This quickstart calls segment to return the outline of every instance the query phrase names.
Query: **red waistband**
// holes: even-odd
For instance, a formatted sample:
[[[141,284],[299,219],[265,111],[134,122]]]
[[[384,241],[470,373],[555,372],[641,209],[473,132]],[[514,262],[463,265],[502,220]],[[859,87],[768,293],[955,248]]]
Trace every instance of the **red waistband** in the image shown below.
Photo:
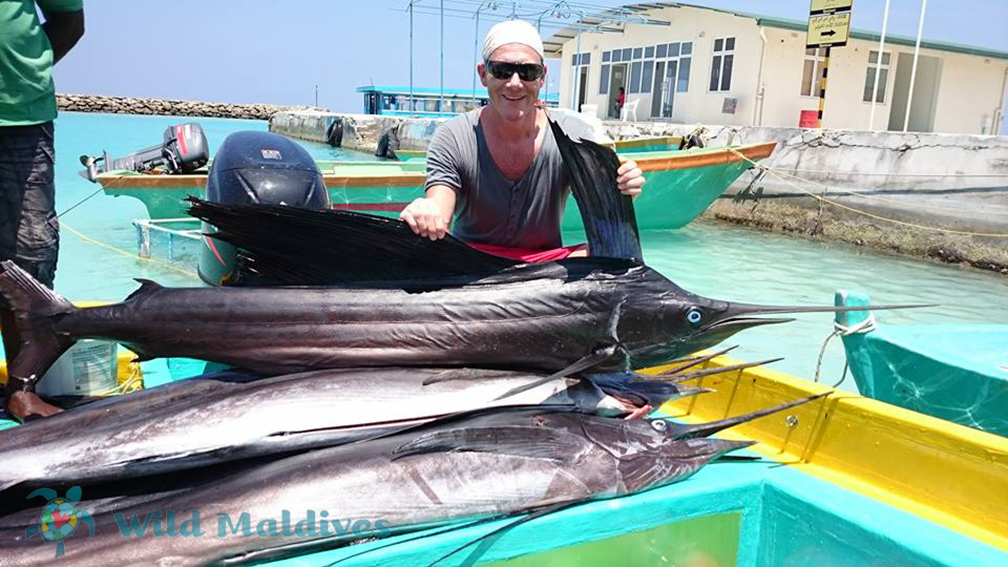
[[[490,254],[504,257],[530,263],[536,263],[545,262],[563,259],[569,257],[572,253],[584,250],[587,250],[587,244],[583,244],[546,250],[536,250],[502,246],[468,243],[471,247]]]

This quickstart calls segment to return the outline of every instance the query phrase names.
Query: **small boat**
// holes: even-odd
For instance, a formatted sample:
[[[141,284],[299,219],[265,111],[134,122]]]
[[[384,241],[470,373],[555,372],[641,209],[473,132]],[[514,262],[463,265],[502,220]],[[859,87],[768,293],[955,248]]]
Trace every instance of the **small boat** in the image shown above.
[[[458,554],[445,564],[454,565],[467,558],[473,563],[518,566],[575,565],[872,565],[882,556],[886,565],[1002,566],[1008,562],[1008,439],[846,392],[837,394],[727,430],[725,437],[760,441],[741,459],[714,462],[686,481],[624,497],[590,502],[549,514],[510,528]],[[704,377],[691,382],[715,391],[669,403],[660,410],[671,418],[691,422],[711,421],[827,391],[828,387],[758,366]],[[415,532],[327,551],[319,551],[270,563],[277,566],[368,565],[410,566],[427,565],[479,537],[508,525],[513,520],[501,520],[447,531],[431,528],[421,540]],[[738,361],[721,355],[697,368],[734,366]]]
[[[656,228],[667,229],[681,228],[696,218],[744,172],[752,166],[748,160],[756,161],[770,156],[776,144],[772,142],[734,147],[633,153],[632,157],[645,173],[647,188],[636,202],[638,226],[642,229]],[[425,162],[421,160],[380,162],[317,161],[323,175],[333,208],[394,216],[414,199],[422,196],[425,177]],[[206,179],[205,169],[192,174],[169,175],[114,171],[95,176],[107,195],[132,197],[143,201],[152,220],[185,218],[186,204],[182,201],[187,195],[203,196]],[[570,200],[563,225],[564,231],[581,229],[580,215],[576,213],[576,205]]]
[[[682,136],[658,136],[654,137],[643,137],[621,140],[605,144],[622,154],[658,151],[676,151],[680,149],[682,142]],[[396,155],[399,160],[406,161],[422,160],[426,158],[426,151],[420,150],[396,150]]]
[[[849,367],[861,395],[995,434],[1008,437],[1008,324],[932,325],[876,325],[869,311],[836,313],[837,329],[845,329],[842,339]],[[837,305],[870,306],[867,294],[838,291],[835,300]]]

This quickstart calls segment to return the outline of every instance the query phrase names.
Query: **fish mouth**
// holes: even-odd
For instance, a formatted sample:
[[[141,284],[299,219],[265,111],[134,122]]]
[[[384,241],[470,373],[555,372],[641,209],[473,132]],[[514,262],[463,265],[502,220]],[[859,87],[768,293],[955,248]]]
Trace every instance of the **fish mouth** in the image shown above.
[[[794,321],[794,318],[765,318],[746,316],[736,316],[718,320],[700,329],[697,334],[725,333],[734,334],[743,330],[759,326],[786,323]]]
[[[795,318],[767,317],[754,317],[754,315],[783,315],[805,313],[828,313],[883,310],[905,309],[927,307],[933,307],[933,304],[907,304],[872,306],[788,306],[734,303],[728,303],[714,316],[714,320],[702,326],[697,330],[697,334],[724,333],[732,334],[742,330],[758,326],[791,322]]]
[[[794,318],[776,316],[804,313],[831,313],[853,311],[868,311],[928,307],[932,305],[912,304],[873,306],[788,306],[722,302],[706,300],[710,303],[701,302],[687,313],[687,317],[694,314],[701,320],[696,322],[692,332],[687,334],[681,344],[685,351],[694,352],[715,346],[739,332],[755,327],[792,322]]]
[[[756,445],[758,442],[754,440],[733,440],[717,438],[697,438],[683,440],[682,443],[687,447],[689,452],[695,457],[710,457],[715,458],[730,452]]]

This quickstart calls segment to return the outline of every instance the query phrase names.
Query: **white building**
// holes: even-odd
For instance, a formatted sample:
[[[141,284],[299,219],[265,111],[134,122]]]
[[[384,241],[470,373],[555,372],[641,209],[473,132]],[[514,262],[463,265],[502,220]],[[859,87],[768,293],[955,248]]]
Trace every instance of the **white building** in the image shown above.
[[[599,118],[618,118],[615,108],[619,86],[624,88],[628,110],[636,106],[636,120],[668,120],[672,122],[791,127],[798,126],[802,111],[818,111],[823,50],[805,49],[807,22],[757,16],[685,4],[658,2],[628,5],[621,8],[670,25],[604,24],[608,28],[622,28],[622,33],[592,33],[568,28],[556,33],[546,41],[547,56],[561,57],[560,106],[568,109],[594,105]],[[922,40],[912,99],[909,95],[915,38],[887,35],[875,103],[874,130],[902,130],[908,97],[911,101],[909,131],[980,134],[999,134],[1008,77],[1008,53],[976,47]],[[851,30],[847,46],[831,49],[823,127],[868,130],[879,42],[878,33]],[[605,17],[583,19],[586,24],[602,23]]]

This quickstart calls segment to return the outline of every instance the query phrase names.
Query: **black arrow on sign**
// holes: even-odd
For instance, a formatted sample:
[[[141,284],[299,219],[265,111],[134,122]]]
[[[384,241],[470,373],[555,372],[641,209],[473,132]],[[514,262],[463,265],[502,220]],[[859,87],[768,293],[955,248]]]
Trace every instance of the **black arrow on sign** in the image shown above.
[[[822,32],[821,35],[824,36],[831,36],[836,35],[837,32],[834,30],[828,30],[830,31]]]

